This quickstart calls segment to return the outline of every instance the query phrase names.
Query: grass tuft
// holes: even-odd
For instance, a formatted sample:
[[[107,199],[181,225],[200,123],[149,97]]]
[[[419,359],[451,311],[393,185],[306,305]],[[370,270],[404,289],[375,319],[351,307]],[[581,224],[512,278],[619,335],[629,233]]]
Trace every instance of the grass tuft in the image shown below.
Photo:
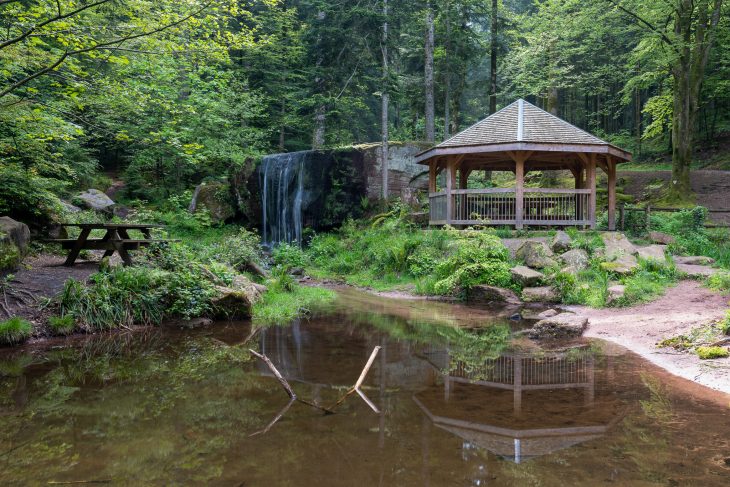
[[[725,358],[730,356],[730,352],[725,348],[717,346],[701,346],[694,349],[700,359],[706,359]]]
[[[13,317],[0,322],[0,344],[5,344],[7,345],[20,343],[30,337],[32,332],[32,324],[28,321],[19,317]]]

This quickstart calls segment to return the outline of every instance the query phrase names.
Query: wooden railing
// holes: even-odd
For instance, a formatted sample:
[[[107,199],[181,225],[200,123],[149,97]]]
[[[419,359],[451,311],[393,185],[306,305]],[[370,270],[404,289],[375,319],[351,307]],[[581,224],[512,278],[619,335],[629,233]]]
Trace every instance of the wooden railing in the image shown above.
[[[522,214],[519,222],[517,192],[515,188],[486,188],[484,189],[451,189],[451,205],[447,200],[447,192],[430,193],[430,224],[435,225],[449,224],[464,225],[494,224],[509,225],[523,224],[532,225],[554,225],[558,226],[591,225],[590,207],[590,189],[561,189],[533,188],[525,189],[522,200]]]

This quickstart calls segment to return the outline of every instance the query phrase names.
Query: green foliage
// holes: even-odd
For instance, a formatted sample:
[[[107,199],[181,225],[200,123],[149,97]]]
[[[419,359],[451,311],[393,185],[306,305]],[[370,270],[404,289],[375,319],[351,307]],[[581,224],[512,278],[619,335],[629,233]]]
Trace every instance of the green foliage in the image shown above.
[[[62,335],[66,335],[70,334],[74,331],[75,327],[75,321],[72,314],[68,314],[61,316],[53,316],[49,317],[48,321],[48,325],[50,329],[53,334]]]
[[[296,318],[310,313],[317,308],[326,304],[333,300],[335,296],[334,291],[322,288],[295,285],[287,290],[277,286],[267,292],[264,296],[263,300],[255,304],[253,310],[254,322],[258,324],[281,324],[289,322]]]
[[[694,349],[699,358],[705,360],[705,359],[726,358],[730,356],[730,352],[725,348],[717,346],[701,346]]]
[[[0,270],[13,270],[17,269],[22,259],[19,249],[13,244],[9,242],[0,242]]]
[[[308,259],[306,254],[299,246],[282,243],[275,248],[272,253],[273,262],[278,266],[280,266],[286,269],[301,268],[305,268],[308,264]]]
[[[720,321],[719,326],[722,333],[726,335],[730,335],[730,310],[727,310],[725,318]]]
[[[577,275],[569,272],[559,272],[554,275],[554,286],[560,293],[562,297],[562,302],[566,304],[581,304],[597,308],[605,306],[608,294],[609,280],[609,275],[596,265],[593,265],[586,270],[580,271]]]
[[[22,222],[32,225],[44,224],[54,219],[57,214],[61,213],[61,205],[56,193],[63,190],[63,185],[59,180],[39,175],[36,171],[27,170],[19,164],[5,163],[0,158],[0,215],[8,216]]]
[[[22,342],[31,336],[32,330],[32,324],[28,321],[19,317],[12,317],[8,319],[0,322],[0,344],[6,345],[10,345]]]

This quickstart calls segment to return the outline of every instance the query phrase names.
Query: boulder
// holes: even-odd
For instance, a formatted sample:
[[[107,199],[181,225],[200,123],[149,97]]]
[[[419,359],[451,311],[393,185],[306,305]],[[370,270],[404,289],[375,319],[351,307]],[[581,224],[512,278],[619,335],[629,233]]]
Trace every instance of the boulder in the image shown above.
[[[570,313],[561,313],[537,322],[528,332],[528,336],[536,339],[576,337],[582,335],[588,324],[588,318]]]
[[[569,267],[580,270],[587,268],[589,263],[589,255],[585,250],[581,249],[574,249],[564,253],[560,256],[560,260]]]
[[[0,270],[16,270],[22,262],[23,258],[27,253],[30,240],[30,231],[28,226],[9,217],[0,217]]]
[[[572,241],[571,237],[565,232],[561,230],[556,233],[551,243],[551,249],[556,253],[562,253],[567,251],[571,249]]]
[[[634,254],[638,253],[636,248],[623,234],[616,232],[606,232],[601,235],[605,245],[605,251],[604,258],[607,260],[601,266],[606,270],[624,275],[629,274],[638,268],[638,262]]]
[[[538,314],[537,317],[541,320],[553,317],[559,314],[558,310],[552,309],[548,309]]]
[[[65,213],[77,213],[82,211],[83,210],[79,207],[68,202],[61,200],[61,205]]]
[[[649,232],[649,240],[656,244],[669,245],[675,243],[675,238],[665,233],[656,231],[651,231],[653,232]]]
[[[712,276],[719,272],[719,270],[715,268],[710,267],[701,265],[683,264],[676,264],[676,269],[679,273],[684,275],[689,278],[695,279],[699,279]]]
[[[467,292],[467,302],[475,304],[520,304],[521,302],[517,295],[512,290],[486,285],[477,285],[470,288]]]
[[[608,287],[608,291],[607,295],[606,304],[610,305],[620,299],[625,295],[625,291],[626,287],[623,285],[615,284]]]
[[[542,273],[525,266],[516,266],[510,270],[512,278],[512,280],[520,284],[520,285],[529,287],[538,285],[545,277]]]
[[[607,260],[613,260],[622,255],[634,255],[637,251],[635,246],[628,240],[624,234],[617,232],[604,232],[601,236],[605,246],[605,256]]]
[[[225,183],[214,183],[205,183],[198,185],[195,189],[194,195],[189,207],[189,212],[194,212],[201,208],[205,208],[209,211],[211,218],[214,223],[219,223],[230,219],[235,216],[235,210],[232,199],[230,186]]]
[[[522,292],[522,299],[526,302],[542,302],[546,303],[551,302],[560,302],[561,298],[560,294],[557,290],[550,286],[545,286],[539,287],[524,288]]]
[[[261,299],[263,293],[266,289],[264,286],[258,285],[242,275],[237,275],[230,286],[215,286],[219,296],[213,298],[212,303],[215,317],[219,318],[234,319],[241,319],[250,318],[253,305]]]
[[[695,265],[699,265],[706,266],[714,264],[715,260],[709,257],[703,256],[675,256],[674,260],[676,264]]]
[[[655,245],[651,245],[637,248],[637,256],[642,258],[646,260],[655,260],[661,262],[665,262],[666,260],[665,252],[666,246],[654,244]]]
[[[111,212],[115,204],[116,203],[103,192],[96,189],[89,189],[79,194],[74,197],[74,200],[79,202],[88,208],[96,211]]]
[[[544,242],[526,241],[518,248],[515,255],[517,259],[523,261],[526,266],[536,269],[540,269],[557,266],[556,261],[551,258],[554,254]]]

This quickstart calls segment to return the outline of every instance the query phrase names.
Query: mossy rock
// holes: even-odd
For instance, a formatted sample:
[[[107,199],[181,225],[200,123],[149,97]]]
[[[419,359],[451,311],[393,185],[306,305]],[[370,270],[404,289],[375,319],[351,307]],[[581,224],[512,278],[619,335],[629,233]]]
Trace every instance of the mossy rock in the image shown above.
[[[194,211],[200,208],[204,208],[209,211],[211,218],[214,223],[221,223],[234,217],[236,213],[233,201],[230,185],[226,183],[214,183],[202,183],[196,190],[196,195],[193,203],[190,208]]]

